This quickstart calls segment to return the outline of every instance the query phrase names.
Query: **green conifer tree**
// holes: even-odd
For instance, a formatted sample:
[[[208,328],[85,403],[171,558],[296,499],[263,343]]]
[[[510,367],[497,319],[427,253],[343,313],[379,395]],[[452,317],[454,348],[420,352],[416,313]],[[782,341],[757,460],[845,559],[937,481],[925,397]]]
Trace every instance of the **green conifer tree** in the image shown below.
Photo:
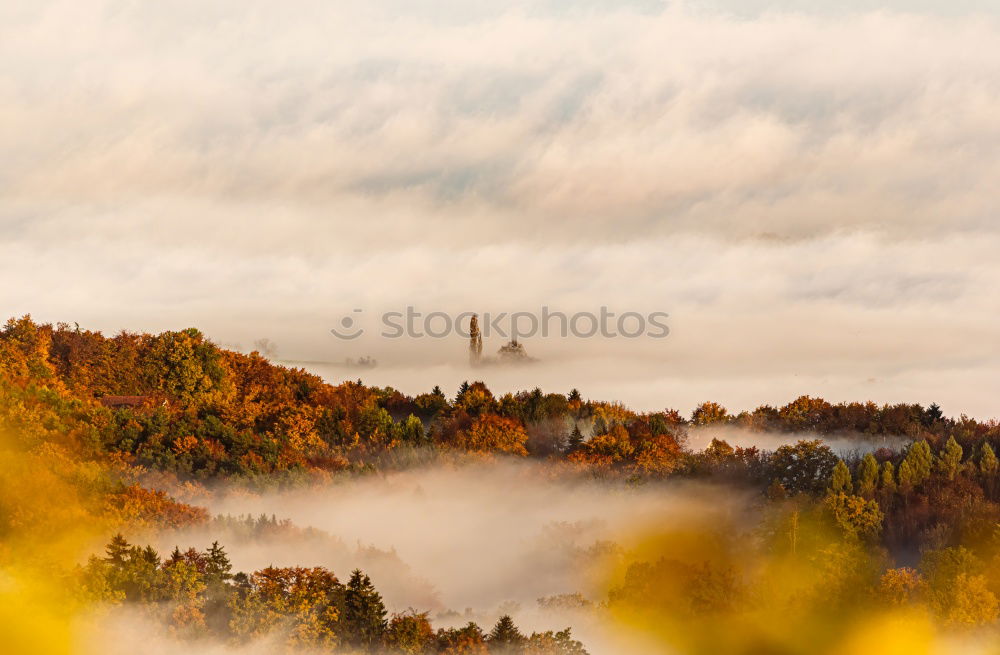
[[[150,545],[148,545],[141,550],[140,558],[145,563],[155,568],[160,565],[160,558],[158,552]]]
[[[527,639],[518,629],[509,615],[502,615],[489,634],[486,640],[491,655],[518,655],[523,652]]]
[[[943,418],[943,413],[940,407],[937,403],[932,403],[925,412],[926,425],[930,426]]]
[[[857,492],[861,495],[869,499],[874,493],[877,485],[879,472],[879,467],[877,462],[871,453],[866,453],[861,462],[858,468],[857,475]]]
[[[166,563],[169,564],[175,564],[184,560],[183,553],[180,551],[178,546],[175,547]]]
[[[898,470],[899,487],[901,492],[905,494],[912,490],[917,483],[916,476],[910,463],[906,458],[901,463]]]
[[[929,477],[932,469],[933,457],[928,443],[923,439],[912,444],[908,450],[904,462],[909,466],[910,479],[913,486],[919,485]],[[902,477],[899,482],[902,484]]]
[[[131,550],[131,546],[121,533],[117,533],[111,540],[106,548],[106,561],[116,566],[121,567],[125,564],[129,557]]]
[[[575,452],[581,447],[584,442],[584,439],[578,425],[574,425],[573,429],[569,437],[568,444],[568,452]]]
[[[938,468],[941,473],[950,480],[953,480],[959,469],[963,456],[963,450],[952,435],[947,441],[945,446],[939,454],[937,462]]]
[[[418,417],[410,414],[406,420],[401,424],[401,435],[403,440],[408,443],[415,444],[421,444],[424,440],[424,429],[423,424]]]
[[[214,541],[206,553],[205,568],[205,576],[207,581],[212,582],[224,582],[230,580],[232,577],[231,573],[232,567],[231,563],[224,549],[218,541]]]
[[[834,494],[840,493],[851,494],[853,490],[853,486],[850,471],[843,460],[838,459],[833,471],[830,489]]]
[[[883,491],[887,493],[892,493],[896,491],[896,486],[894,467],[891,461],[885,461],[882,466],[881,473],[880,485]]]
[[[979,464],[980,472],[985,476],[993,476],[997,473],[998,467],[998,461],[993,449],[988,442],[983,442]]]
[[[386,610],[381,597],[372,584],[370,578],[359,570],[354,570],[346,589],[343,622],[345,633],[345,640],[350,644],[367,652],[371,652],[379,646],[387,626]]]

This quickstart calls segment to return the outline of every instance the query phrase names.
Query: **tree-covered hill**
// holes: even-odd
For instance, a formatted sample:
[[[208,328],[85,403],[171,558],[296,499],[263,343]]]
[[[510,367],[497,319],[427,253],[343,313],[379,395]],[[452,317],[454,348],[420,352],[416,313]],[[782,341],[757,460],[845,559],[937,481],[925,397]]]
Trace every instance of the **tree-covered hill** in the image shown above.
[[[310,373],[273,364],[257,353],[243,354],[219,348],[194,328],[155,335],[122,333],[112,337],[66,325],[37,324],[27,317],[9,320],[0,333],[0,421],[28,447],[43,442],[64,444],[87,457],[114,455],[136,465],[193,479],[266,476],[292,479],[324,476],[335,471],[363,468],[398,448],[413,448],[560,459],[597,470],[647,476],[697,470],[698,464],[684,446],[689,428],[724,424],[748,430],[816,435],[901,436],[939,446],[951,436],[968,451],[1000,440],[997,424],[946,418],[936,405],[878,405],[868,402],[834,404],[805,395],[780,408],[765,406],[733,415],[716,403],[704,402],[687,418],[672,410],[641,414],[610,402],[584,400],[575,389],[567,394],[528,391],[496,397],[483,383],[464,384],[453,397],[436,388],[412,398],[391,388],[368,387],[356,381],[333,385]]]

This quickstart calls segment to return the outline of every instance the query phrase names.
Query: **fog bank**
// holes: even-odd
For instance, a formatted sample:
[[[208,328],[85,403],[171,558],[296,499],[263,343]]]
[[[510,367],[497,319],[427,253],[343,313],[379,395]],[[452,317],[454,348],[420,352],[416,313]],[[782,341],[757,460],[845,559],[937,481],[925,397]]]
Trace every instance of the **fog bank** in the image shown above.
[[[592,601],[603,600],[608,576],[626,552],[634,535],[664,522],[699,521],[710,515],[742,516],[747,501],[736,492],[687,482],[637,485],[596,481],[529,462],[502,462],[439,466],[343,480],[322,488],[263,494],[217,490],[207,502],[213,514],[262,514],[291,519],[295,527],[247,536],[214,522],[213,528],[164,535],[157,544],[161,550],[188,545],[204,548],[216,538],[226,546],[236,570],[250,571],[268,566],[328,566],[344,581],[354,567],[363,568],[383,595],[389,611],[427,610],[438,627],[476,621],[488,629],[501,613],[511,613],[525,631],[572,628],[594,655],[614,655],[612,628],[590,612],[541,608],[538,598],[578,593]]]

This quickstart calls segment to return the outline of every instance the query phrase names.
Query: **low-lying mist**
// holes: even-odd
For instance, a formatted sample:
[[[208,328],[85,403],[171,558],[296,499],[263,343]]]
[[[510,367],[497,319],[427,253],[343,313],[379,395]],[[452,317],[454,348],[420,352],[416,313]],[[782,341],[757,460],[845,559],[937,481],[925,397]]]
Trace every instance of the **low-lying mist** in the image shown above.
[[[841,458],[875,451],[882,448],[899,451],[903,449],[911,440],[905,437],[881,435],[852,435],[834,436],[805,433],[785,433],[748,430],[732,426],[707,426],[689,429],[687,437],[687,446],[694,451],[702,451],[715,439],[726,441],[731,446],[744,448],[755,447],[763,451],[773,451],[782,446],[792,445],[801,440],[820,439]]]
[[[414,595],[404,589],[394,589],[392,580],[371,570],[373,581],[384,590],[390,609],[486,609],[509,601],[534,604],[539,596],[586,591],[587,580],[579,577],[591,560],[609,554],[608,541],[620,542],[626,535],[649,524],[698,511],[717,502],[704,486],[651,484],[638,486],[580,478],[570,473],[559,474],[534,463],[502,462],[437,466],[341,481],[323,488],[261,494],[216,492],[208,503],[213,514],[274,516],[289,519],[299,528],[316,528],[332,538],[310,531],[294,544],[286,543],[272,549],[267,541],[258,541],[258,548],[233,548],[234,567],[247,570],[269,565],[332,565],[342,575],[347,553],[378,567],[378,560],[393,568],[405,564],[415,577],[430,581],[437,607],[429,608],[425,587]]]
[[[157,545],[161,551],[191,545],[202,548],[216,539],[226,547],[236,570],[250,571],[270,566],[326,566],[344,580],[355,567],[364,569],[383,596],[389,611],[429,611],[436,626],[445,627],[476,621],[487,628],[503,613],[511,614],[525,631],[570,627],[594,655],[616,652],[607,626],[573,604],[602,601],[609,573],[619,566],[633,536],[659,525],[688,522],[709,515],[741,516],[749,501],[738,492],[694,483],[632,485],[621,482],[601,481],[541,464],[507,461],[437,465],[386,474],[344,479],[323,487],[270,493],[251,493],[222,488],[214,491],[207,502],[211,513],[235,518],[217,518],[206,528],[163,535]],[[538,603],[541,598],[577,594],[581,596],[568,603]]]

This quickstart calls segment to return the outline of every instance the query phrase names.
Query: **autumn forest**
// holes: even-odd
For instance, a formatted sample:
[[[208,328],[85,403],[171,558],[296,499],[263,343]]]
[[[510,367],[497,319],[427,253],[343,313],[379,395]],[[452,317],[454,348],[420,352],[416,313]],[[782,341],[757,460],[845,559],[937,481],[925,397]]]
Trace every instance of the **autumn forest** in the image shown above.
[[[307,372],[275,365],[258,353],[243,354],[218,347],[197,330],[108,336],[76,326],[39,324],[24,316],[8,321],[0,333],[0,433],[4,434],[0,478],[0,562],[10,585],[26,585],[39,606],[6,607],[3,613],[29,616],[13,644],[42,628],[54,639],[71,640],[77,623],[109,621],[114,616],[140,617],[163,642],[351,653],[473,653],[574,654],[609,648],[607,634],[589,644],[578,639],[599,624],[619,626],[680,652],[810,652],[817,635],[845,650],[880,622],[950,639],[982,639],[1000,629],[1000,466],[1000,425],[945,415],[937,405],[836,404],[803,395],[785,405],[735,413],[709,401],[686,416],[672,410],[638,414],[619,404],[537,389],[497,397],[480,381],[446,392],[437,387],[415,396],[351,381],[334,386]],[[365,570],[372,557],[346,553],[342,570],[309,562],[239,571],[233,564],[239,549],[319,540],[333,549],[333,538],[278,516],[210,512],[213,499],[340,489],[409,472],[528,466],[508,473],[513,485],[526,476],[558,493],[640,494],[628,503],[657,499],[690,506],[682,515],[638,523],[630,533],[575,547],[572,560],[578,586],[538,597],[524,629],[515,620],[518,604],[499,605],[490,615],[444,606],[436,596],[426,607],[403,606],[379,592],[415,572],[376,566],[377,576]],[[729,444],[756,435],[777,439],[775,448]],[[416,571],[433,588],[437,571]],[[773,630],[778,615],[796,630]],[[687,501],[694,488],[706,504]]]

